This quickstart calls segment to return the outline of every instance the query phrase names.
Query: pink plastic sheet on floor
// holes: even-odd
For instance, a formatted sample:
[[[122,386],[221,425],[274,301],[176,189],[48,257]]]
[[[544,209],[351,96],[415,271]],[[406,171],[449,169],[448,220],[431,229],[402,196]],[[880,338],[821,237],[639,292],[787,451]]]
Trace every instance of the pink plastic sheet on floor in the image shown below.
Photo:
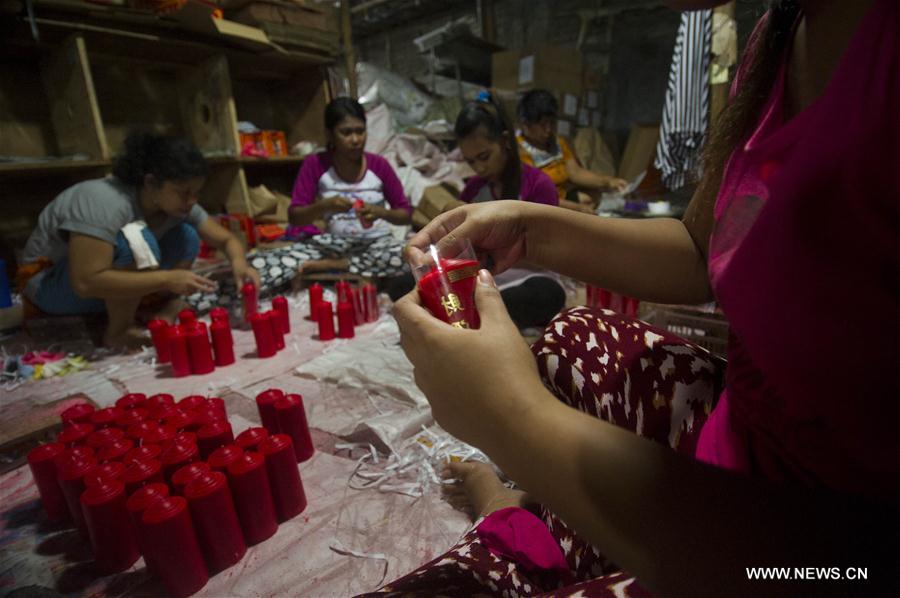
[[[29,383],[3,395],[0,407],[24,400],[40,405],[81,391],[104,407],[126,392],[222,395],[236,434],[259,421],[253,400],[256,393],[272,386],[303,394],[317,454],[300,468],[309,504],[304,513],[281,525],[275,536],[251,549],[239,564],[212,577],[198,596],[349,596],[372,589],[409,571],[451,547],[469,529],[469,519],[446,503],[436,485],[417,498],[402,493],[351,489],[347,483],[357,466],[358,454],[333,448],[339,443],[379,441],[371,429],[395,429],[411,436],[431,421],[426,406],[405,399],[419,391],[373,384],[373,388],[338,373],[334,379],[312,375],[299,376],[294,370],[333,352],[343,359],[376,343],[395,354],[399,364],[406,361],[384,323],[359,327],[356,339],[326,344],[313,340],[314,325],[300,320],[296,309],[292,315],[293,333],[286,338],[286,348],[272,359],[257,360],[251,332],[234,331],[237,363],[205,376],[171,377],[166,366],[153,366],[151,350],[142,355],[107,357],[82,373]],[[73,530],[50,526],[44,519],[27,465],[0,477],[0,591],[46,588],[70,595],[157,596],[164,594],[162,583],[147,574],[141,559],[129,572],[101,578],[92,569],[89,544]],[[409,384],[400,376],[398,385]]]

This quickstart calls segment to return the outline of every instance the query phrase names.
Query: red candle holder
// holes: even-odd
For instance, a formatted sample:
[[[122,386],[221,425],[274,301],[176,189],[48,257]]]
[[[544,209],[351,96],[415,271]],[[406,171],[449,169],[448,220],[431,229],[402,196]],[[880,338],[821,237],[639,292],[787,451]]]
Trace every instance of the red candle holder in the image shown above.
[[[197,318],[196,313],[192,310],[187,308],[180,311],[178,315],[178,319],[180,324],[186,327],[190,326],[197,322]]]
[[[162,581],[169,593],[176,597],[187,597],[203,588],[208,580],[208,573],[193,526],[186,499],[179,496],[169,496],[153,502],[142,514],[143,533],[147,552],[151,557]]]
[[[280,432],[286,434],[291,437],[296,455],[297,462],[304,462],[311,458],[315,452],[308,425],[302,398],[300,394],[289,394],[275,404],[277,420]]]
[[[219,420],[208,424],[199,429],[197,433],[198,445],[201,455],[204,460],[208,458],[216,449],[227,444],[234,442],[234,437],[231,425],[225,420]]]
[[[197,445],[194,444],[173,442],[164,448],[160,455],[160,460],[163,467],[163,474],[166,480],[171,483],[172,477],[177,470],[186,465],[199,459],[200,454]]]
[[[65,453],[65,447],[59,443],[48,443],[36,447],[29,452],[27,458],[31,471],[39,492],[41,503],[49,521],[58,522],[65,520],[68,516],[68,509],[64,496],[57,480],[57,461],[61,459]]]
[[[308,319],[316,322],[318,318],[318,305],[323,299],[324,288],[318,283],[313,283],[308,290],[310,312]]]
[[[225,475],[218,471],[210,471],[195,478],[184,489],[184,496],[188,501],[199,542],[211,571],[216,572],[223,570],[239,562],[246,552],[246,546],[230,490]]]
[[[282,296],[277,296],[272,301],[272,308],[278,315],[281,328],[283,335],[289,334],[291,331],[289,311],[289,305],[287,299]]]
[[[195,326],[188,331],[187,336],[187,341],[192,374],[203,375],[214,371],[215,367],[208,331],[205,323],[201,322],[196,322]]]
[[[262,427],[251,427],[240,433],[235,439],[235,444],[236,444],[246,451],[255,450],[261,441],[270,436],[270,434],[266,428]]]
[[[149,418],[150,414],[147,409],[139,408],[133,408],[123,412],[116,420],[116,424],[119,428],[126,429],[132,425],[139,423]]]
[[[324,341],[329,341],[335,339],[333,310],[331,302],[323,301],[319,301],[318,308],[318,318],[317,316],[319,334],[317,340]]]
[[[84,443],[86,439],[94,430],[94,426],[89,423],[74,423],[63,428],[58,435],[57,441],[68,448]]]
[[[224,474],[227,473],[228,466],[235,461],[243,456],[244,450],[235,444],[229,444],[215,450],[209,457],[207,461],[211,468]]]
[[[75,423],[90,423],[92,414],[94,413],[96,409],[93,405],[86,403],[79,403],[64,410],[61,414],[61,418],[64,425],[67,425]]]
[[[228,325],[230,321],[230,318],[228,310],[222,307],[217,307],[212,309],[209,313],[211,322],[213,323],[221,321]]]
[[[147,399],[146,395],[142,393],[128,393],[118,399],[115,404],[116,406],[126,410],[143,407],[143,406]]]
[[[275,407],[275,403],[285,396],[282,390],[274,389],[269,389],[257,395],[255,399],[262,424],[270,434],[275,434],[279,432]]]
[[[148,328],[151,334],[151,339],[156,351],[156,359],[158,363],[167,363],[171,360],[168,335],[170,324],[164,320],[156,319],[148,322]]]
[[[211,471],[210,465],[204,461],[196,461],[188,464],[179,468],[172,476],[172,488],[176,495],[184,495],[184,489],[190,482],[204,474]]]
[[[148,397],[147,402],[142,406],[152,412],[163,405],[174,405],[175,403],[174,397],[170,394],[164,393],[160,393]]]
[[[244,317],[245,321],[258,312],[258,300],[257,289],[253,283],[248,282],[243,285],[241,289],[242,301]]]
[[[100,483],[87,488],[81,496],[80,501],[97,566],[104,573],[116,573],[130,568],[140,556],[135,535],[126,506],[125,486],[121,481],[105,480]]]
[[[245,540],[248,545],[255,545],[271,537],[277,530],[278,525],[267,472],[263,456],[255,452],[247,452],[228,466],[228,480]]]
[[[253,331],[256,344],[258,357],[263,358],[267,358],[276,354],[276,347],[272,329],[272,325],[267,314],[256,313],[250,316],[249,320]]]
[[[187,336],[182,326],[171,326],[168,333],[170,352],[170,360],[174,377],[183,377],[191,374],[191,365],[188,346]]]
[[[81,494],[85,491],[84,476],[96,467],[97,462],[93,457],[85,458],[69,454],[61,457],[57,462],[56,466],[59,486],[68,509],[69,517],[77,529],[83,532],[87,531],[84,517],[79,500]]]
[[[348,302],[343,303],[339,303],[337,308],[338,330],[337,337],[344,339],[354,338],[355,335],[354,326],[355,317],[353,305]]]
[[[153,458],[142,460],[133,460],[129,462],[125,470],[121,475],[120,480],[126,485],[126,493],[130,495],[148,484],[161,483],[165,483],[162,467],[162,463],[158,460]]]
[[[94,449],[100,449],[110,443],[125,437],[125,433],[122,429],[109,427],[92,432],[85,440],[86,445]]]
[[[117,480],[121,481],[121,476],[127,468],[122,462],[112,461],[97,466],[83,477],[83,481],[86,487],[98,484],[105,480]]]
[[[144,444],[128,451],[122,459],[122,462],[129,466],[133,461],[145,460],[157,460],[161,451],[161,446],[154,444]]]
[[[103,409],[97,410],[91,415],[91,424],[93,424],[96,429],[100,429],[112,426],[114,426],[116,421],[121,415],[123,411],[121,408],[115,407],[108,407]]]
[[[432,244],[425,262],[413,267],[413,273],[417,281],[418,291],[424,305],[435,317],[455,327],[477,329],[480,324],[474,294],[479,264],[468,240],[463,239],[440,248]]]
[[[134,446],[134,442],[129,438],[122,438],[111,441],[100,448],[97,454],[98,460],[103,463],[111,461],[120,461]]]
[[[236,360],[234,352],[234,346],[233,338],[230,327],[227,321],[214,321],[210,327],[214,350],[215,358],[215,365],[218,367],[223,367],[234,363]]]
[[[143,513],[156,502],[169,496],[169,487],[163,483],[152,483],[144,486],[129,496],[126,502],[126,506],[133,528],[140,553],[144,555],[145,564],[149,572],[155,576],[159,576],[159,572],[153,560],[148,554],[144,527],[142,519]]]
[[[285,348],[284,335],[281,327],[280,316],[274,310],[270,310],[264,313],[269,321],[270,326],[272,330],[272,337],[275,347],[276,352],[277,352]]]
[[[259,451],[264,457],[271,487],[272,495],[279,522],[287,521],[302,512],[307,507],[307,501],[300,477],[296,456],[291,438],[285,434],[278,434],[262,440],[259,445]]]

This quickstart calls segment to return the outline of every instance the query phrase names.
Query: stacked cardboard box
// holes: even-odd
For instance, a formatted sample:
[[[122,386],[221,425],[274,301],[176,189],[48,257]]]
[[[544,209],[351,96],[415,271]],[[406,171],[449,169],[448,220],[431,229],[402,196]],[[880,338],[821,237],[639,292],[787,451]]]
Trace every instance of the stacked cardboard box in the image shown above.
[[[335,10],[326,3],[311,5],[300,0],[221,0],[227,16],[237,22],[257,27],[265,32],[272,41],[286,46],[296,46],[334,56],[340,52],[340,46],[338,22]]]
[[[583,87],[581,99],[581,107],[579,111],[578,127],[587,127],[600,128],[602,124],[602,116],[600,103],[602,82],[602,74],[598,69],[584,68]]]

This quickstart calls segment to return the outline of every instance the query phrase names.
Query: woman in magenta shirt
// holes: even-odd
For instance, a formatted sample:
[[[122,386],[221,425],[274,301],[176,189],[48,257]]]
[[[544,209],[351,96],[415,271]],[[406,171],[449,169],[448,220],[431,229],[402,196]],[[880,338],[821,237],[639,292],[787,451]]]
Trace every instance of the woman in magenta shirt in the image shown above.
[[[471,464],[452,464],[482,521],[449,552],[387,587],[401,593],[428,587],[432,593],[594,595],[646,594],[699,596],[772,595],[898,595],[896,563],[900,496],[900,316],[900,4],[893,0],[775,2],[752,35],[728,107],[711,134],[703,180],[683,220],[606,220],[516,201],[467,206],[442,215],[410,241],[413,252],[448,234],[467,238],[502,271],[522,258],[621,293],[666,304],[718,300],[731,325],[725,393],[712,399],[713,365],[700,349],[636,321],[601,310],[573,309],[556,318],[531,352],[509,322],[489,272],[481,271],[476,292],[482,329],[459,331],[429,316],[414,293],[394,305],[404,347],[438,422],[449,432],[483,450],[527,495],[504,488],[490,470]],[[669,0],[678,8],[710,8],[721,0]],[[540,519],[521,508],[535,502]],[[762,566],[785,568],[761,573]]]

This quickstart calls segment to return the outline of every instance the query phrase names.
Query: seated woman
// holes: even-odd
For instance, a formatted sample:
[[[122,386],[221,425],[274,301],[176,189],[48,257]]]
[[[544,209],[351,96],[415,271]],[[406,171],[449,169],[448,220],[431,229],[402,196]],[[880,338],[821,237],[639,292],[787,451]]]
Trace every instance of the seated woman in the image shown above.
[[[599,191],[622,190],[627,186],[627,182],[619,178],[600,175],[582,167],[563,137],[557,135],[558,101],[549,91],[537,89],[525,93],[519,102],[517,109],[521,134],[518,138],[521,158],[524,163],[539,168],[549,176],[557,188],[561,205],[570,209],[592,213],[595,203],[592,195]]]
[[[177,296],[215,290],[215,283],[189,270],[199,250],[200,239],[223,251],[231,263],[236,285],[249,280],[259,285],[258,274],[246,262],[243,248],[239,240],[213,220],[198,203],[198,194],[204,183],[208,168],[200,151],[186,140],[135,132],[126,139],[123,154],[116,159],[112,176],[78,183],[62,192],[43,210],[24,250],[24,268],[41,263],[49,265],[33,274],[24,286],[24,296],[43,312],[60,315],[106,313],[109,321],[102,340],[109,347],[131,347],[150,343],[148,337],[134,325],[136,313],[143,298],[159,292],[169,301],[157,315],[172,320],[184,303]]]
[[[324,118],[328,141],[328,150],[306,158],[295,183],[289,215],[290,223],[296,225],[311,225],[323,219],[328,232],[314,236],[307,242],[320,258],[313,267],[343,270],[366,277],[389,277],[399,275],[406,267],[401,257],[403,243],[392,235],[390,224],[403,225],[411,223],[411,206],[395,173],[389,163],[381,157],[364,151],[366,140],[366,113],[358,101],[340,96],[326,106]],[[314,264],[305,264],[304,271]]]

